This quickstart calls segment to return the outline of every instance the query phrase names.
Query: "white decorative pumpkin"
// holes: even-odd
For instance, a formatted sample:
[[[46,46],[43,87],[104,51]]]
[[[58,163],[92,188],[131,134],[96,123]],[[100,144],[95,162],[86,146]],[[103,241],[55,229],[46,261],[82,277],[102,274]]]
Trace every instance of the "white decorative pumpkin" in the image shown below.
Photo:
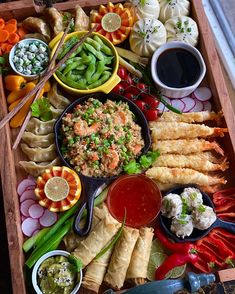
[[[164,26],[160,21],[155,18],[145,18],[138,20],[134,25],[131,32],[129,40],[130,44],[130,47],[132,51],[141,56],[143,56],[150,57],[155,50],[163,44],[166,43],[166,30]]]
[[[137,19],[139,19],[149,17],[153,17],[158,18],[159,16],[160,8],[159,1],[157,0],[130,0],[131,4],[135,7],[135,14]]]
[[[196,46],[198,42],[199,33],[197,24],[192,18],[185,16],[181,16],[177,17],[173,17],[166,21],[165,26],[167,33],[167,42],[174,41],[182,41],[191,44],[192,46]]]
[[[159,20],[164,23],[169,19],[175,16],[185,16],[189,15],[190,7],[190,2],[187,0],[159,0],[160,4],[160,11]]]

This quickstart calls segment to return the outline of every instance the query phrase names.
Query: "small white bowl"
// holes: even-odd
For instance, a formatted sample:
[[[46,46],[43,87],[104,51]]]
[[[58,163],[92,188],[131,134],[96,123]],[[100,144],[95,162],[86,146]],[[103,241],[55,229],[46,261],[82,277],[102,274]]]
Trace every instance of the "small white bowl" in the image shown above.
[[[43,294],[38,285],[38,278],[37,276],[38,270],[42,262],[48,258],[54,256],[61,255],[67,257],[71,254],[70,253],[62,250],[54,250],[45,254],[38,260],[34,266],[32,273],[32,282],[34,289],[37,294]],[[78,283],[75,286],[73,290],[70,294],[76,294],[78,291],[81,285],[82,281],[82,269],[80,272],[80,279]]]
[[[204,77],[206,72],[206,66],[201,54],[196,48],[191,45],[184,42],[174,41],[173,41],[163,45],[156,50],[152,57],[151,64],[151,71],[152,77],[157,87],[160,88],[162,94],[168,97],[173,98],[178,98],[185,97],[192,93],[200,84]],[[179,48],[184,49],[188,51],[194,55],[198,61],[200,66],[200,75],[196,82],[192,85],[187,87],[181,88],[177,88],[169,87],[163,83],[161,81],[157,73],[157,61],[160,55],[165,51],[169,49],[173,49],[175,48]]]
[[[41,40],[33,38],[27,38],[29,39],[24,39],[20,41],[12,47],[12,48],[9,54],[9,62],[11,67],[14,71],[17,74],[24,77],[24,78],[28,80],[28,81],[37,79],[38,77],[46,72],[47,67],[41,72],[37,74],[33,75],[26,75],[18,71],[15,66],[13,61],[12,61],[15,54],[15,50],[16,50],[18,45],[21,44],[25,45],[26,44],[32,43],[37,41],[38,42],[46,46],[47,47],[48,57],[49,59],[50,55],[50,49],[48,45],[49,44],[47,44]]]

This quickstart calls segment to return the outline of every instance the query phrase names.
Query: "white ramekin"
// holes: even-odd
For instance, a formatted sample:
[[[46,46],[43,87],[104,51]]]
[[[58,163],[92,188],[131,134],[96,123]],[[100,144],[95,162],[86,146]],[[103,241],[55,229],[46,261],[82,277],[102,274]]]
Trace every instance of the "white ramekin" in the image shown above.
[[[206,72],[206,66],[201,54],[196,48],[191,45],[184,42],[174,41],[167,43],[158,48],[154,53],[152,57],[151,64],[151,71],[152,77],[156,85],[161,91],[162,94],[168,97],[173,98],[180,98],[185,97],[192,93],[200,84],[204,77]],[[176,48],[181,48],[186,50],[193,54],[197,59],[199,63],[201,69],[199,78],[197,80],[194,84],[188,87],[181,88],[177,88],[169,87],[163,83],[161,81],[158,76],[157,71],[157,61],[160,55],[165,51],[169,49],[173,49]]]
[[[43,261],[50,257],[60,255],[67,257],[71,254],[70,253],[62,250],[54,250],[45,254],[38,260],[34,266],[32,273],[32,282],[34,289],[37,294],[43,294],[38,285],[37,278],[38,269]],[[75,286],[73,290],[70,294],[76,294],[78,291],[81,285],[82,281],[82,269],[80,272],[80,279],[78,283]]]

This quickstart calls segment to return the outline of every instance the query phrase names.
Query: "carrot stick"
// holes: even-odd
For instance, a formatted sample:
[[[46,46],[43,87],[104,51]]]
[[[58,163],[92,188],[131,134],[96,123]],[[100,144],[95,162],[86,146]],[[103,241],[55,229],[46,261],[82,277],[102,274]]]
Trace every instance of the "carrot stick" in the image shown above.
[[[5,22],[3,18],[0,18],[0,29],[3,29],[5,25]]]
[[[16,26],[17,26],[17,20],[15,19],[9,19],[11,20],[7,21],[7,24],[12,24]]]
[[[17,26],[12,24],[6,24],[4,28],[4,30],[8,31],[9,34],[14,33],[17,31]]]
[[[0,42],[6,42],[9,36],[9,32],[6,30],[0,30]]]
[[[15,44],[19,41],[20,37],[15,33],[11,33],[9,36],[8,41],[10,44]]]

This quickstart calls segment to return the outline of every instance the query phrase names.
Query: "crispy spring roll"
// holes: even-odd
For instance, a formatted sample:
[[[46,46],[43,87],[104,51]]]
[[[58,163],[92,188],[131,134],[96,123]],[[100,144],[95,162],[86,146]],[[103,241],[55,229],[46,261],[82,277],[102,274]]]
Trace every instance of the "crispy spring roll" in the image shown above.
[[[137,241],[131,257],[131,260],[127,271],[126,278],[128,280],[132,280],[130,281],[137,285],[146,283],[147,272],[147,269],[150,255],[153,236],[154,235],[153,230],[154,232],[153,228],[143,227],[145,228],[141,228],[139,232],[140,234]]]
[[[115,246],[114,251],[111,257],[111,260],[109,264],[108,270],[105,276],[104,281],[113,288],[113,289],[118,290],[123,286],[125,279],[127,270],[130,263],[132,253],[137,240],[139,236],[139,231],[140,230],[127,227],[125,227],[120,238]]]
[[[63,240],[65,244],[66,250],[70,252],[74,250],[77,246],[78,248],[79,243],[87,237],[82,237],[71,231],[70,233],[65,236]],[[92,223],[91,232],[97,224],[104,218],[106,214],[109,214],[107,206],[104,203],[94,208],[93,218]],[[80,222],[82,228],[85,224],[85,219],[84,219]]]
[[[76,249],[72,252],[73,255],[81,260],[83,264],[83,267],[86,267],[95,257],[102,249],[113,237],[117,232],[121,225],[118,221],[113,218],[110,214],[107,214],[104,219],[99,222],[95,227],[93,231],[91,231],[87,238],[80,242],[80,243]]]
[[[110,248],[107,252],[98,259],[95,259],[87,266],[84,278],[82,283],[83,287],[96,293],[100,292],[99,291],[100,285],[102,284],[109,262],[113,249],[114,248]]]

